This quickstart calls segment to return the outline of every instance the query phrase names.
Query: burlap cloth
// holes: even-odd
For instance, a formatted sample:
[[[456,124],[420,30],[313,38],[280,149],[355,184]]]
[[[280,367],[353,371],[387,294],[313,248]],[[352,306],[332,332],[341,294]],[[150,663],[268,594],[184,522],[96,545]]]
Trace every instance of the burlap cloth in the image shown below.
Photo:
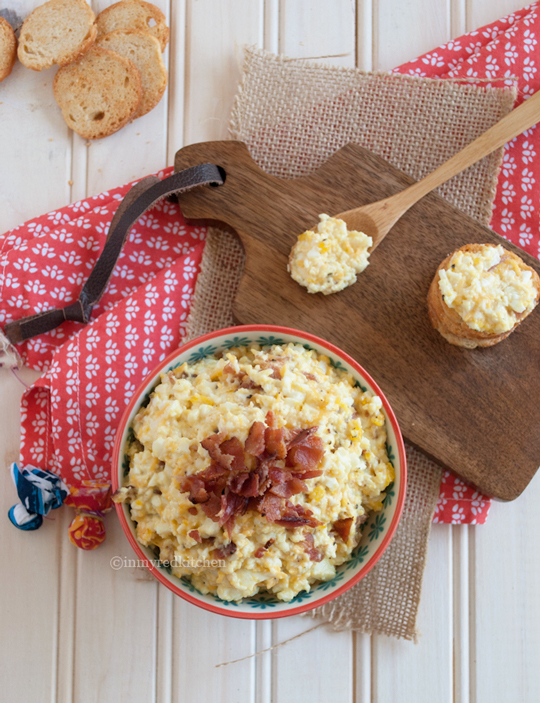
[[[346,143],[355,142],[386,158],[390,163],[419,180],[508,113],[516,97],[514,88],[494,89],[444,81],[385,74],[369,74],[353,69],[330,67],[281,57],[249,48],[245,54],[243,78],[231,116],[231,138],[245,141],[255,161],[269,173],[286,179],[310,174]],[[354,588],[310,614],[320,616],[336,627],[417,640],[416,622],[431,524],[439,490],[442,469],[414,448],[407,445],[408,487],[403,515],[392,542],[376,566]],[[233,324],[232,305],[244,266],[244,251],[238,238],[231,233],[209,230],[187,329],[188,339]],[[486,225],[489,221],[502,153],[501,149],[442,186],[438,192],[460,209]]]

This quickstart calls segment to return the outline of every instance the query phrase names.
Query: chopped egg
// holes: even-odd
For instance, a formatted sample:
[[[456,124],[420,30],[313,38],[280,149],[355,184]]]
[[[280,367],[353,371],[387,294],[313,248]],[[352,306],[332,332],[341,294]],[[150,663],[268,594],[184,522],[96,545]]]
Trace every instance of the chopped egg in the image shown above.
[[[344,221],[321,213],[319,224],[315,230],[309,230],[300,235],[290,254],[288,269],[293,279],[312,293],[320,292],[326,295],[337,292],[356,282],[358,273],[367,268],[369,256],[368,250],[373,244],[372,239],[362,232],[348,231]]]
[[[129,503],[139,543],[157,549],[162,560],[170,562],[173,575],[187,578],[203,594],[211,593],[225,600],[239,600],[267,590],[286,602],[318,581],[334,577],[336,567],[349,559],[361,536],[360,519],[369,509],[381,509],[385,489],[395,476],[387,454],[385,422],[380,398],[354,385],[353,376],[332,366],[329,359],[297,343],[270,347],[240,347],[182,366],[182,375],[164,372],[146,407],[141,407],[133,421],[134,440],[127,452],[130,463],[129,471],[115,501]],[[219,432],[244,444],[254,422],[264,423],[269,411],[275,416],[278,428],[286,428],[294,439],[300,430],[314,428],[324,450],[313,478],[305,478],[305,488],[292,495],[289,501],[311,513],[318,526],[288,528],[269,520],[251,504],[236,517],[230,533],[204,511],[204,502],[190,502],[190,493],[180,490],[185,478],[204,471],[215,464],[201,442]],[[334,522],[350,519],[353,526],[345,540],[336,533]],[[276,469],[287,472],[286,460],[264,455]],[[251,472],[257,465],[256,457],[245,455],[246,466]],[[202,563],[216,558],[222,562],[218,567]]]
[[[520,266],[515,257],[511,257],[502,246],[486,244],[481,247],[480,251],[472,252],[459,250],[450,258],[447,268],[439,270],[439,288],[447,306],[455,310],[469,328],[474,330],[491,334],[500,334],[511,330],[520,319],[534,308],[538,295],[534,282],[532,270],[524,265]]]

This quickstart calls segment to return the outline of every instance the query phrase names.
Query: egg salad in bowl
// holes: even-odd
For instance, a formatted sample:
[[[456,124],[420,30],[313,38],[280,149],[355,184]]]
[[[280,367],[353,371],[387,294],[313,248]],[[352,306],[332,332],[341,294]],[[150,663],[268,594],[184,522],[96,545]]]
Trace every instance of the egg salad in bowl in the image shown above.
[[[398,523],[405,491],[405,462],[402,439],[393,414],[378,388],[351,358],[330,345],[306,333],[265,325],[224,329],[186,345],[158,368],[127,408],[116,443],[117,478],[115,499],[122,524],[138,554],[149,557],[147,567],[176,593],[212,611],[242,617],[279,617],[319,606],[355,583],[378,560]]]

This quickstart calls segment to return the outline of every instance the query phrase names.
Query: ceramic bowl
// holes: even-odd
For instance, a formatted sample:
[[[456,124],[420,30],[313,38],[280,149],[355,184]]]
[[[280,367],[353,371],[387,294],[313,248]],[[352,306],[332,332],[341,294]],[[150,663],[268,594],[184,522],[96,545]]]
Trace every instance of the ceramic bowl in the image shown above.
[[[338,567],[334,579],[312,586],[310,592],[300,592],[291,602],[282,602],[268,592],[236,602],[227,602],[214,595],[203,595],[192,586],[188,578],[174,577],[165,566],[160,566],[153,551],[141,545],[136,539],[135,528],[127,504],[116,505],[119,518],[127,537],[138,557],[158,580],[182,598],[209,611],[223,615],[249,619],[277,618],[297,614],[320,606],[337,597],[353,586],[371,570],[386,549],[396,529],[403,509],[406,487],[406,461],[403,440],[394,413],[378,385],[356,361],[332,344],[306,332],[278,326],[250,325],[219,330],[195,339],[176,350],[153,371],[136,391],[123,416],[116,436],[113,459],[112,481],[114,490],[121,486],[129,468],[125,452],[131,425],[134,417],[151,392],[160,383],[160,374],[185,362],[191,363],[230,348],[249,344],[270,345],[294,342],[328,356],[335,367],[348,370],[363,390],[368,389],[381,397],[386,418],[388,455],[395,469],[395,482],[387,489],[382,511],[371,514],[363,529],[361,541],[353,553],[351,560]]]

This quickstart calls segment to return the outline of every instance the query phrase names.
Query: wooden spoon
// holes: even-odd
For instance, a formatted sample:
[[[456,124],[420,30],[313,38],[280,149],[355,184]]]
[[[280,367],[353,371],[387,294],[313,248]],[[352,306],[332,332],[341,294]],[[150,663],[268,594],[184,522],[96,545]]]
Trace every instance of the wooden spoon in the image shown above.
[[[381,242],[393,226],[417,201],[437,187],[475,163],[540,121],[540,90],[442,165],[423,179],[391,197],[357,208],[346,211],[334,216],[345,221],[348,229],[364,232],[373,239],[372,252]]]

